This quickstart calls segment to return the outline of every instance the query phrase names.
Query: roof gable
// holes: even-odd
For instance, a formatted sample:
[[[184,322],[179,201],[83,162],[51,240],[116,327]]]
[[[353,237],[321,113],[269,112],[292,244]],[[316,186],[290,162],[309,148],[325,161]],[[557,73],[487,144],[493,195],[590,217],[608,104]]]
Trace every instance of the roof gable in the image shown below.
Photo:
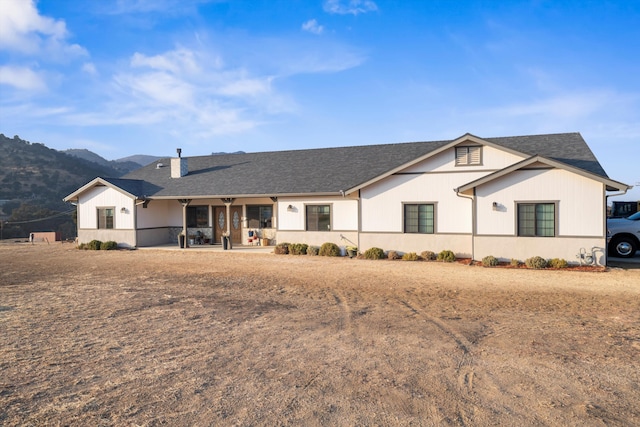
[[[137,180],[110,178],[105,178],[97,177],[74,192],[64,198],[63,201],[67,202],[72,201],[76,201],[81,194],[94,187],[105,186],[120,192],[133,199],[140,198],[142,189],[144,182]]]
[[[587,171],[583,169],[580,169],[564,163],[538,155],[534,155],[520,162],[514,164],[508,167],[485,176],[468,183],[454,190],[458,193],[464,193],[484,184],[495,180],[519,170],[535,167],[545,167],[556,168],[566,170],[591,179],[599,181],[606,185],[607,191],[619,191],[631,188],[626,185]]]

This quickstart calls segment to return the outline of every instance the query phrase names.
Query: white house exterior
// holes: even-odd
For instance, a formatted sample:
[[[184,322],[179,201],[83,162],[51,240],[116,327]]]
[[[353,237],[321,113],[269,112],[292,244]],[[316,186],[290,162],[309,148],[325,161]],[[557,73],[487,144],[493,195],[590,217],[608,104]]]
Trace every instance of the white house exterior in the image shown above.
[[[178,234],[186,230],[187,241],[202,237],[210,244],[219,244],[221,234],[229,235],[234,244],[253,244],[256,236],[270,237],[271,242],[305,243],[318,246],[325,242],[333,242],[341,246],[356,245],[363,251],[371,247],[407,252],[452,250],[459,257],[478,259],[491,255],[504,260],[529,258],[537,255],[547,258],[563,258],[571,262],[582,249],[595,253],[598,264],[606,264],[606,192],[626,191],[629,187],[608,177],[580,135],[572,133],[498,138],[481,138],[468,134],[454,140],[353,147],[166,159],[135,171],[120,179],[97,178],[64,199],[78,205],[78,237],[80,242],[114,240],[122,246],[139,247],[178,242]]]

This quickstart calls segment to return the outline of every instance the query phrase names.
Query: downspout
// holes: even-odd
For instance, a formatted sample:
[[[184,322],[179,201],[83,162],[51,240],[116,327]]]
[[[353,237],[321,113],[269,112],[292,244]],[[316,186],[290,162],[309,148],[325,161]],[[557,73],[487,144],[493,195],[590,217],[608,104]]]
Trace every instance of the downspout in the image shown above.
[[[475,191],[475,187],[473,191],[475,193],[472,195],[466,195],[459,192],[458,188],[454,189],[458,197],[462,197],[471,200],[472,206],[472,222],[471,245],[471,259],[472,263],[469,265],[472,265],[475,258],[475,246],[476,224],[476,214]]]

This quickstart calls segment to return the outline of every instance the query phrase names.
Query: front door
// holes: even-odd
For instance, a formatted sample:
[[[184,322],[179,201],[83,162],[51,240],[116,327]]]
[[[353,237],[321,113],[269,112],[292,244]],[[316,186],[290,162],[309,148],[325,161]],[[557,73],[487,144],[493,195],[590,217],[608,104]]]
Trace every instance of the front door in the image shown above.
[[[242,206],[231,206],[230,210],[231,240],[232,244],[242,244],[242,223],[241,219],[242,215]],[[214,241],[220,244],[222,235],[227,232],[227,227],[226,206],[216,206],[214,209],[214,224],[213,229]]]

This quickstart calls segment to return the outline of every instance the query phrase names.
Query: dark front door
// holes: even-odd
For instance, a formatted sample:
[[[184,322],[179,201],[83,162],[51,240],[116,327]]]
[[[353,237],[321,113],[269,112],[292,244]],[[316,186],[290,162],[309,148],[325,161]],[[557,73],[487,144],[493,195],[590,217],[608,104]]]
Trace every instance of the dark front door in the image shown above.
[[[225,206],[216,206],[214,209],[214,224],[213,228],[214,240],[217,244],[221,242],[221,238],[227,231],[227,221],[230,220],[231,238],[231,242],[234,244],[242,244],[242,223],[241,219],[242,215],[242,206],[230,206],[230,217],[228,220]]]
[[[233,244],[242,244],[242,220],[241,222],[242,214],[242,206],[231,206],[230,209],[231,233],[231,240]]]

